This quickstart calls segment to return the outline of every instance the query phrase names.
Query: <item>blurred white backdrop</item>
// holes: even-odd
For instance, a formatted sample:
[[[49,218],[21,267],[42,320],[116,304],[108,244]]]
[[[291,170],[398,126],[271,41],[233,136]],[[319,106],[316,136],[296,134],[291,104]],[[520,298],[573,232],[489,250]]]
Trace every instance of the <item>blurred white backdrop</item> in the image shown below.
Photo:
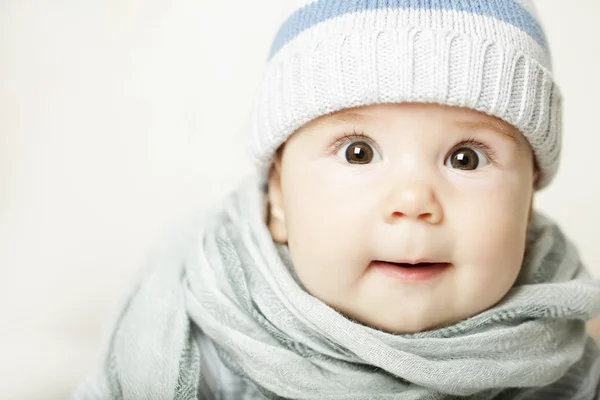
[[[249,168],[242,142],[250,104],[278,23],[280,0],[224,2],[199,0],[63,0],[51,2],[39,0],[5,0],[0,3],[0,377],[0,399],[36,400],[64,398],[94,365],[111,318],[151,246],[171,222],[191,211],[209,206],[233,187]],[[600,248],[597,244],[600,220],[600,167],[596,161],[600,142],[598,100],[600,89],[600,3],[596,0],[536,1],[553,50],[555,73],[565,97],[565,132],[562,165],[554,184],[537,196],[537,207],[557,219],[579,248],[591,271],[600,277]]]

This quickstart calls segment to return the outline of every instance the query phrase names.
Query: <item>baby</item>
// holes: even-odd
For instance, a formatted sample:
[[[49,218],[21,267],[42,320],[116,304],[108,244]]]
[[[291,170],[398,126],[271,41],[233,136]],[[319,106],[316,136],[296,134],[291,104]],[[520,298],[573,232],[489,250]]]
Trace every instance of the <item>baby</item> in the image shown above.
[[[73,394],[75,399],[456,399],[600,399],[600,348],[585,332],[585,322],[600,313],[600,283],[590,278],[572,245],[552,221],[533,210],[534,192],[547,186],[557,171],[561,142],[561,96],[551,74],[548,46],[531,1],[397,0],[305,0],[292,3],[275,41],[254,109],[249,146],[260,172],[247,180],[216,209],[189,219],[155,252],[117,320],[101,367]]]
[[[301,282],[311,294],[350,317],[379,329],[397,333],[411,333],[448,325],[479,313],[495,305],[514,284],[523,260],[527,226],[532,214],[531,209],[536,171],[530,146],[518,131],[499,119],[469,109],[419,104],[382,104],[347,110],[314,120],[290,137],[279,154],[269,181],[270,218],[269,227],[273,239],[289,246],[295,270]]]

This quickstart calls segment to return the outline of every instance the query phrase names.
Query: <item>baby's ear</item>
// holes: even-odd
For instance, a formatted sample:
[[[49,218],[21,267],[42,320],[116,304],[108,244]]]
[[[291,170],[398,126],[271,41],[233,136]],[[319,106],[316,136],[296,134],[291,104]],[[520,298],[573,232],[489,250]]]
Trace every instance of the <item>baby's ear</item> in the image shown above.
[[[535,167],[533,175],[534,188],[536,188],[538,186],[538,182],[540,178],[539,168]]]
[[[274,241],[281,244],[286,244],[288,239],[283,206],[283,198],[281,188],[281,154],[278,152],[270,169],[268,181],[268,227]]]
[[[530,203],[528,221],[528,225],[532,223],[531,222],[534,216],[534,208],[535,188],[537,187],[539,178],[539,170],[536,165],[535,167],[534,165],[533,180],[533,192],[531,196]]]

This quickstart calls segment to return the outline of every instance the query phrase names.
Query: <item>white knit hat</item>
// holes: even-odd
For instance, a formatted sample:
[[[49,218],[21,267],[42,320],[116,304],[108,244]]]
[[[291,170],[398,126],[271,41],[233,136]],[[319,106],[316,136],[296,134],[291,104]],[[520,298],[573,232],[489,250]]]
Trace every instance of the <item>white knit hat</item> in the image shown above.
[[[551,181],[558,167],[561,143],[561,98],[559,90],[552,78],[549,48],[531,0],[297,0],[286,2],[289,12],[274,41],[264,77],[260,85],[252,116],[250,152],[255,162],[264,169],[270,164],[276,150],[295,131],[313,119],[343,109],[379,103],[424,102],[471,108],[500,118],[518,128],[530,143],[540,169],[538,188],[544,187]]]

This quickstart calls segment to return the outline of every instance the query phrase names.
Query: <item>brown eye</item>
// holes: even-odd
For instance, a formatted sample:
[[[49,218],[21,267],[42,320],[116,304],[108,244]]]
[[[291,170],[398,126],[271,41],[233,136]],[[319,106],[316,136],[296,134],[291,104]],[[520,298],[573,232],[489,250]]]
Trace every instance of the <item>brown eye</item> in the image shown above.
[[[338,156],[346,161],[351,164],[368,164],[377,161],[381,158],[377,152],[373,148],[370,144],[364,141],[356,141],[348,144],[342,147],[338,152]]]
[[[352,143],[347,147],[345,155],[348,162],[355,164],[365,164],[370,163],[373,158],[373,151],[370,145],[364,142],[355,142],[357,143]]]
[[[479,151],[472,148],[467,147],[463,147],[452,152],[447,160],[446,165],[452,168],[462,170],[474,170],[481,166],[487,165],[488,161],[485,155],[484,155]]]

